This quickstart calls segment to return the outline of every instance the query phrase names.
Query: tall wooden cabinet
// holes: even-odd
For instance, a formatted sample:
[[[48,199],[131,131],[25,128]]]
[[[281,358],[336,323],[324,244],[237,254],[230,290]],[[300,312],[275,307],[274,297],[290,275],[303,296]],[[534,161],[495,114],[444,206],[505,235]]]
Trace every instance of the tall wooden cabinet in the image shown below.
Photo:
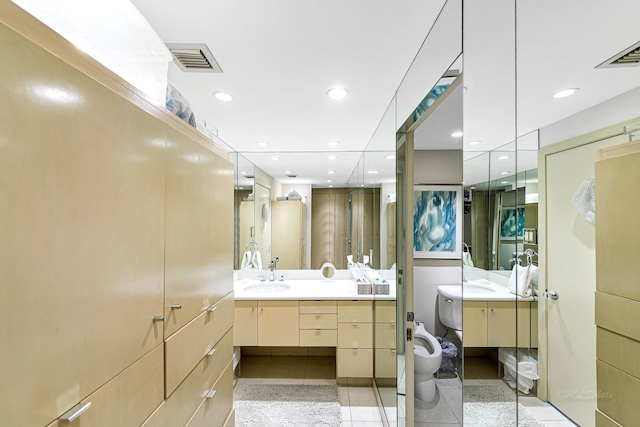
[[[156,411],[156,425],[182,426],[195,416],[212,387],[219,383],[217,416],[225,419],[217,424],[213,417],[208,425],[221,425],[232,412],[227,367],[232,359],[233,168],[209,140],[168,112],[148,102],[143,96],[9,1],[0,4],[0,46],[8,59],[0,63],[3,87],[14,88],[0,118],[0,235],[2,239],[0,259],[0,376],[0,424],[14,427],[71,425],[64,419],[81,412],[73,425],[112,426],[140,426]],[[172,419],[162,409],[173,400],[188,399],[190,411]],[[187,380],[196,367],[207,362],[214,365],[197,380]]]
[[[278,257],[280,260],[277,265],[278,268],[285,269],[306,269],[306,238],[307,216],[306,205],[302,201],[292,200],[287,200],[283,201],[275,201],[271,202],[272,227],[271,232],[272,239],[271,244],[271,253],[273,257]]]
[[[637,252],[636,248],[640,239],[640,229],[637,225],[637,213],[640,205],[640,141],[602,149],[595,165],[596,201],[596,275],[595,316],[597,331],[596,357],[598,394],[596,416],[596,426],[625,426],[638,425],[637,403],[640,399],[640,367],[638,356],[640,349],[640,288],[638,284]]]

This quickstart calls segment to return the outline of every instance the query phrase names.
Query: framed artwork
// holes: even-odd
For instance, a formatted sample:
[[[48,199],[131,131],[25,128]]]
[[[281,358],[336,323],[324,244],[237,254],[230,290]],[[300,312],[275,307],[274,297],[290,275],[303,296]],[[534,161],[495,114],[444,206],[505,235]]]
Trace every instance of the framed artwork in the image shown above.
[[[502,208],[500,222],[500,240],[509,240],[522,239],[524,235],[524,208]]]
[[[414,213],[413,220],[414,242],[414,258],[420,258],[461,259],[463,206],[462,199],[462,187],[450,185],[416,185],[414,189]]]

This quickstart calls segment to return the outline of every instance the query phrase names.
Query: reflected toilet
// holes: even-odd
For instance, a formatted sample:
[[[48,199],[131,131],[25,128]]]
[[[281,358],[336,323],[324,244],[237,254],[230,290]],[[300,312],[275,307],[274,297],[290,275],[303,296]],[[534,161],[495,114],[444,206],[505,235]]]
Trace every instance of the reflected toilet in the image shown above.
[[[424,323],[416,321],[415,325],[414,340],[414,358],[415,396],[416,400],[425,404],[435,401],[436,396],[436,374],[441,365],[442,359],[442,349],[440,344],[437,339],[425,330]]]

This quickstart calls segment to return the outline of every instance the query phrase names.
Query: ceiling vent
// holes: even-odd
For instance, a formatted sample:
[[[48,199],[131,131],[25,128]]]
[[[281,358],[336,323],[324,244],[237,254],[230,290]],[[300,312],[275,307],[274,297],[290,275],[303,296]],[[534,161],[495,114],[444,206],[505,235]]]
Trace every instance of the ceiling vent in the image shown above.
[[[287,176],[286,174],[286,177],[291,178],[297,178],[297,175],[292,174],[288,174]]]
[[[595,68],[606,68],[621,67],[640,66],[640,41],[632,46],[599,65]]]
[[[217,62],[206,45],[202,44],[168,43],[166,45],[172,53],[175,60],[174,62],[185,72],[205,72],[222,73],[222,69]]]

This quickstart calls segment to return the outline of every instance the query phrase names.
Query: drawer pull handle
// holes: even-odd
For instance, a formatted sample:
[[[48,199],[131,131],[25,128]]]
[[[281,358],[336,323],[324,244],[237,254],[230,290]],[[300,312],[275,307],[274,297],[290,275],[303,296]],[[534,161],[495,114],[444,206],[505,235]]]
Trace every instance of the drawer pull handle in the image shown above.
[[[164,322],[165,318],[164,316],[155,316],[154,315],[153,320],[154,323],[159,322]]]
[[[216,306],[212,306],[208,308],[207,311],[211,313],[212,312],[216,311],[218,307]]]
[[[91,402],[85,402],[87,403],[82,403],[75,406],[67,412],[60,417],[60,419],[69,423],[73,421],[91,407]]]
[[[316,305],[317,304],[320,304],[320,300],[315,300]]]
[[[357,304],[358,302],[358,300],[352,300],[353,305],[354,304]]]
[[[182,308],[182,305],[180,304],[172,304],[171,306],[171,310],[178,310]]]
[[[357,348],[353,348],[352,351],[354,352],[358,352],[358,349]]]
[[[205,397],[206,399],[210,399],[213,398],[216,393],[216,390],[210,390],[210,391],[206,393]]]
[[[316,314],[315,317],[317,318],[321,318],[321,315],[320,314]]]
[[[396,325],[396,323],[394,322],[389,324],[391,325],[389,326],[395,327]]]
[[[213,356],[213,355],[216,351],[216,349],[214,348],[210,349],[206,354],[206,356]]]
[[[396,353],[396,350],[395,349],[391,349],[389,350],[393,353]]]
[[[315,329],[316,334],[317,333],[320,333],[322,331],[319,329]]]
[[[357,327],[358,323],[357,325],[357,322],[354,322],[352,323],[353,327]]]

